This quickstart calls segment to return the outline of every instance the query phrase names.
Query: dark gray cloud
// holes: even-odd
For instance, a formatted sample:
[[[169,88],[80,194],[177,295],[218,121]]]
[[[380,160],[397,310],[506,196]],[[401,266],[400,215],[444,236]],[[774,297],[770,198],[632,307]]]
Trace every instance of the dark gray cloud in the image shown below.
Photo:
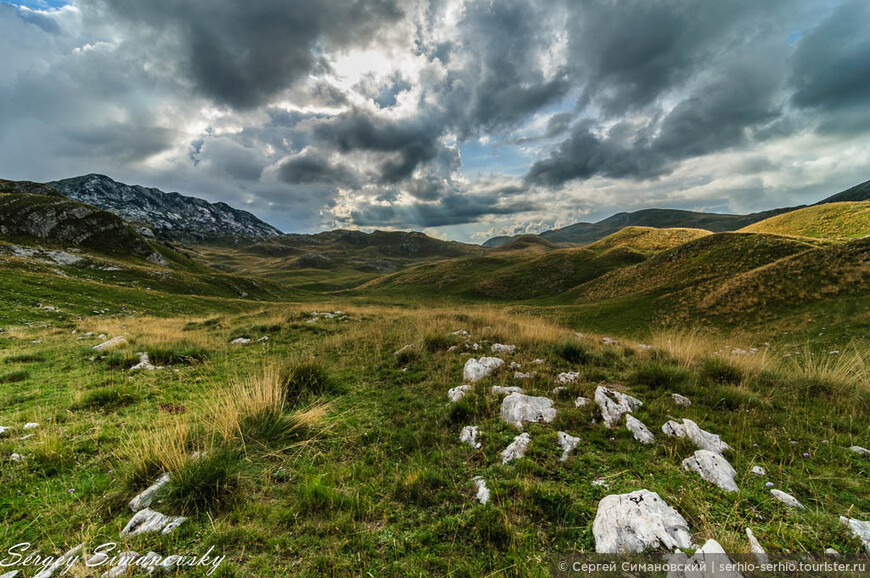
[[[279,164],[278,171],[280,180],[291,185],[296,185],[317,183],[326,184],[338,184],[349,186],[359,183],[359,176],[352,170],[331,160],[325,155],[314,149],[307,149],[301,153],[287,158]]]

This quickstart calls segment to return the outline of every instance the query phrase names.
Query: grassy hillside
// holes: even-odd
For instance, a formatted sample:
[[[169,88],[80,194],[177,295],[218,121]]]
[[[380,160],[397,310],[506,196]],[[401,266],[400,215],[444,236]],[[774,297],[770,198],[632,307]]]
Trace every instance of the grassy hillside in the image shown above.
[[[870,181],[866,181],[842,192],[831,196],[819,202],[818,204],[846,202],[857,202],[870,200]]]
[[[861,202],[838,202],[808,207],[770,218],[741,229],[742,232],[768,233],[803,237],[837,239],[859,238],[870,235],[870,200]]]

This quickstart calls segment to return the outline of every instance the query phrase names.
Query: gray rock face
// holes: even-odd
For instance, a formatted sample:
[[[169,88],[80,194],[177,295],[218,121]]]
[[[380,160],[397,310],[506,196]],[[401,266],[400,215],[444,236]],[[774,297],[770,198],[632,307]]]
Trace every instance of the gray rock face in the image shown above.
[[[562,447],[563,451],[559,461],[565,462],[577,446],[580,440],[579,438],[561,431],[558,431],[558,443]]]
[[[687,398],[679,394],[675,393],[671,395],[674,403],[680,406],[685,407],[691,406],[691,401]]]
[[[596,517],[593,524],[593,533],[598,554],[638,553],[648,549],[659,549],[690,548],[692,543],[686,520],[656,493],[644,489],[625,494],[607,496],[599,502]]]
[[[639,420],[628,414],[626,417],[626,426],[633,434],[635,439],[645,444],[653,443],[654,439],[654,436],[646,426]]]
[[[668,421],[661,429],[666,435],[687,438],[695,444],[700,449],[722,454],[725,450],[733,449],[727,443],[723,442],[719,436],[706,431],[702,429],[694,422],[688,419],[683,419],[683,423],[680,424],[672,420]]]
[[[460,433],[460,442],[465,443],[475,449],[479,449],[482,443],[478,442],[479,428],[476,426],[464,426]]]
[[[551,422],[555,417],[557,412],[553,407],[553,401],[545,397],[536,397],[518,393],[513,393],[504,398],[500,410],[500,416],[504,421],[522,429],[522,422]]]
[[[517,348],[513,345],[509,345],[496,343],[491,346],[491,350],[493,353],[511,355],[515,353]]]
[[[471,383],[476,382],[492,374],[504,365],[503,359],[492,357],[482,357],[479,359],[472,358],[467,361],[464,367],[463,374],[464,380]]]
[[[503,466],[511,461],[524,457],[526,451],[531,440],[528,433],[524,433],[515,437],[511,444],[501,452]]]
[[[97,351],[101,351],[127,344],[127,340],[122,336],[117,336],[108,340],[93,347],[92,349]]]
[[[224,203],[210,203],[204,200],[175,193],[165,193],[158,189],[122,184],[102,175],[92,174],[49,183],[65,196],[103,209],[130,221],[147,224],[155,235],[171,238],[203,240],[230,236],[252,238],[267,238],[280,235],[280,231],[260,220],[247,211],[235,209]]]
[[[609,428],[619,421],[624,413],[629,413],[643,405],[641,401],[635,398],[617,391],[609,389],[603,386],[598,386],[593,397],[600,407],[605,426]]]
[[[739,489],[735,481],[736,472],[726,459],[717,453],[706,450],[697,450],[692,457],[687,458],[683,461],[682,466],[684,470],[697,472],[703,479],[716,485],[724,490],[729,492],[738,491]]]
[[[870,521],[862,521],[841,516],[840,521],[847,526],[852,533],[854,535],[860,539],[867,553],[870,554]]]
[[[451,388],[448,392],[448,397],[451,402],[457,402],[470,392],[473,388],[469,385],[462,385],[457,387]]]
[[[750,528],[746,528],[746,532],[750,547],[750,552],[754,554],[759,564],[766,564],[769,562],[769,558],[766,552],[761,545]]]
[[[170,478],[168,473],[164,473],[152,485],[135,497],[129,503],[129,507],[134,513],[151,506],[153,502],[163,489],[169,483]]]
[[[159,532],[164,535],[172,532],[182,523],[188,519],[186,517],[176,516],[168,516],[147,508],[137,512],[120,533],[120,537],[133,536],[153,532]]]
[[[787,493],[777,489],[772,489],[770,492],[773,497],[782,503],[789,507],[801,509],[804,509],[804,506],[794,497]]]

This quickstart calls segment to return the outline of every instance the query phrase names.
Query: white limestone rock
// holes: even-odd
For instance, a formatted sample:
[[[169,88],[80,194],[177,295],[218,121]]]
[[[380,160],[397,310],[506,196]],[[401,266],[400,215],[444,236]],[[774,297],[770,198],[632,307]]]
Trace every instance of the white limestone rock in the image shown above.
[[[20,454],[16,453],[12,453],[9,459],[12,461],[16,462],[20,462],[24,459]]]
[[[463,374],[465,381],[473,383],[478,381],[492,374],[504,365],[503,359],[492,357],[482,357],[478,359],[471,358],[467,361],[464,367]]]
[[[698,448],[720,454],[727,450],[733,449],[727,443],[723,442],[719,436],[706,431],[700,428],[694,421],[687,419],[683,419],[682,425],[672,420],[663,425],[662,430],[666,435],[687,438],[695,444]]]
[[[864,448],[856,445],[857,446],[851,446],[849,449],[853,452],[863,457],[870,457],[870,450]]]
[[[598,554],[638,553],[648,549],[659,549],[690,548],[692,544],[691,537],[686,520],[675,510],[669,506],[657,493],[643,489],[631,493],[606,496],[599,502],[596,517],[593,524],[593,534]]]
[[[149,358],[146,352],[139,352],[138,354],[140,359],[139,363],[131,367],[129,371],[139,370],[143,370],[150,371],[162,369],[162,366],[156,366],[151,363]]]
[[[524,393],[523,388],[516,386],[500,386],[496,385],[491,387],[491,393],[495,395],[505,395],[513,393]]]
[[[60,556],[49,566],[35,574],[33,578],[49,578],[58,570],[65,567],[71,560],[77,558],[84,547],[84,544],[79,544]]]
[[[535,372],[520,372],[518,371],[514,373],[514,379],[519,380],[530,380],[535,378],[536,374]]]
[[[475,484],[477,487],[477,491],[476,498],[480,503],[485,505],[489,502],[490,498],[490,490],[487,488],[485,480],[480,476],[476,476],[474,479]]]
[[[0,426],[0,436],[1,436],[5,435],[8,431],[12,429],[10,426]]]
[[[764,467],[756,465],[751,468],[751,473],[758,476],[764,476],[766,475],[766,471]]]
[[[600,407],[605,427],[610,428],[621,419],[622,415],[629,413],[643,405],[641,401],[631,396],[607,388],[603,386],[596,387],[594,398],[599,407]]]
[[[736,472],[727,460],[718,453],[707,450],[697,450],[692,457],[687,458],[681,463],[684,470],[697,472],[703,479],[716,485],[724,490],[729,492],[738,491],[739,489],[735,481]]]
[[[573,451],[577,446],[580,440],[579,438],[561,431],[558,431],[558,443],[562,447],[563,451],[559,461],[565,462]]]
[[[502,460],[502,464],[504,465],[511,461],[521,458],[524,456],[530,442],[530,437],[528,433],[524,433],[515,437],[511,444],[501,452]]]
[[[750,552],[755,555],[756,560],[760,564],[765,564],[769,563],[769,558],[766,552],[757,539],[751,529],[747,527],[746,532],[750,547]]]
[[[239,337],[231,341],[231,344],[249,344],[251,341],[251,339],[243,337]]]
[[[563,372],[558,375],[556,379],[557,383],[564,385],[574,384],[582,375],[578,372]]]
[[[513,361],[509,364],[508,368],[509,370],[514,371],[520,370],[522,366],[520,363]]]
[[[510,393],[502,402],[500,413],[501,418],[506,422],[522,429],[522,422],[549,422],[553,420],[557,413],[550,398],[530,396],[519,393]]]
[[[704,543],[702,547],[697,549],[691,559],[682,552],[678,550],[667,559],[671,569],[668,573],[666,578],[742,578],[742,574],[736,571],[732,562],[718,542],[711,539]]]
[[[413,344],[408,344],[395,351],[393,355],[398,356],[405,352],[412,350],[415,348],[415,344],[411,343]]]
[[[457,387],[451,388],[448,392],[448,397],[451,402],[457,402],[470,392],[472,390],[472,386],[468,385],[462,385]]]
[[[789,507],[801,509],[804,509],[804,506],[794,497],[787,493],[777,489],[772,489],[770,492],[773,497],[782,503]]]
[[[515,353],[517,348],[516,346],[496,343],[491,346],[491,352],[499,354],[511,355]]]
[[[578,407],[583,407],[589,404],[590,402],[589,398],[584,397],[580,396],[582,397],[577,397],[574,402],[575,407],[580,408]]]
[[[92,349],[96,351],[101,351],[124,345],[128,343],[126,339],[122,336],[116,336],[106,341],[92,347]]]
[[[170,478],[168,473],[164,473],[150,486],[145,490],[133,498],[129,503],[129,507],[134,513],[146,508],[150,507],[163,488],[169,483]]]
[[[475,449],[479,449],[481,447],[481,443],[477,439],[479,434],[479,430],[478,426],[464,426],[460,433],[460,442],[465,443]]]
[[[188,518],[180,516],[168,516],[147,508],[137,512],[120,533],[120,537],[133,536],[153,532],[159,532],[164,535],[172,532],[182,523]]]
[[[467,331],[463,330],[457,330],[459,331],[452,332],[451,335],[452,335],[465,338],[469,337],[469,333]]]
[[[861,540],[868,555],[870,555],[870,521],[862,521],[842,516],[839,519],[843,524],[847,526],[852,533]]]
[[[675,393],[671,397],[675,404],[679,405],[677,406],[687,407],[692,405],[692,402],[687,398],[679,394]]]
[[[644,444],[648,444],[653,442],[654,436],[646,426],[639,420],[630,415],[626,415],[626,427],[632,432],[635,439]]]
[[[29,422],[24,424],[23,429],[26,430],[30,430],[38,428],[39,424],[35,422]]]

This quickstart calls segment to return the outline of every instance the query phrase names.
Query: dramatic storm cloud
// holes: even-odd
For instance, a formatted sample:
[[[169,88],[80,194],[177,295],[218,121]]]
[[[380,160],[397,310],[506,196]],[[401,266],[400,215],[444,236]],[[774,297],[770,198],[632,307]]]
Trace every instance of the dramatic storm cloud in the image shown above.
[[[305,232],[331,228],[411,228],[463,240],[483,240],[489,235],[531,232],[651,206],[737,212],[810,202],[870,177],[870,5],[862,0],[731,0],[722,3],[687,0],[250,0],[51,0],[0,4],[0,178],[47,180],[100,171],[120,180],[184,192],[246,208],[285,230]]]

